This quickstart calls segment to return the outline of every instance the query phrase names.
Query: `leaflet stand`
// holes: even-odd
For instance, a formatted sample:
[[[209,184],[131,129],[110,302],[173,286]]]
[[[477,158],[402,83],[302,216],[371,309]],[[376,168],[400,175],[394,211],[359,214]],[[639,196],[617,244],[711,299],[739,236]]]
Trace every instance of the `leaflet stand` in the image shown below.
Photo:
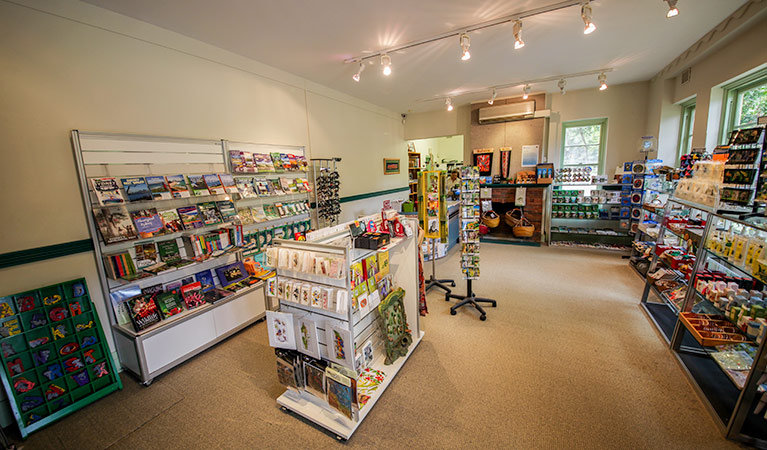
[[[478,297],[472,292],[472,279],[467,279],[467,293],[465,296],[456,294],[446,293],[445,300],[448,301],[452,298],[461,300],[460,302],[450,308],[450,315],[456,315],[458,309],[468,304],[470,304],[476,308],[480,313],[480,320],[485,321],[486,319],[486,314],[483,308],[478,303],[490,303],[492,307],[496,307],[497,303],[495,300]]]
[[[431,260],[432,264],[432,273],[429,278],[430,279],[426,280],[425,292],[427,292],[433,287],[438,287],[445,290],[446,294],[450,294],[452,290],[446,286],[446,283],[450,283],[452,287],[456,287],[455,281],[451,279],[436,279],[436,269],[435,265],[436,257],[436,243],[437,239],[432,239],[432,256]]]

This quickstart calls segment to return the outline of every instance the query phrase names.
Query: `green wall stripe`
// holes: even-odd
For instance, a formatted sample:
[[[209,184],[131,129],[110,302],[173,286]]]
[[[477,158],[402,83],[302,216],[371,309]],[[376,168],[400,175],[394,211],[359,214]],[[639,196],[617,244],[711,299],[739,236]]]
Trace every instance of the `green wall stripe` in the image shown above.
[[[41,247],[0,254],[0,268],[6,268],[35,262],[85,252],[93,251],[93,244],[90,238],[81,240]]]
[[[409,186],[405,186],[403,187],[395,188],[386,190],[367,193],[354,195],[345,197],[341,197],[339,200],[340,203],[344,203],[349,202],[391,194],[399,192],[409,191]],[[316,208],[316,203],[312,202],[310,205],[312,208]]]

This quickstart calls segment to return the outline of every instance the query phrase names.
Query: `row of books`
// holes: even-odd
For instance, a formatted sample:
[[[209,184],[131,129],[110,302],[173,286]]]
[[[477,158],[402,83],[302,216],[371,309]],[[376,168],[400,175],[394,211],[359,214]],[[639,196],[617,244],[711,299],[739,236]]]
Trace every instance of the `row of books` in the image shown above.
[[[241,224],[246,225],[256,223],[260,223],[285,217],[309,213],[310,209],[308,202],[293,202],[291,203],[278,203],[253,207],[238,207],[237,212]]]
[[[234,150],[230,150],[229,154],[232,171],[236,173],[260,173],[290,171],[306,171],[308,168],[308,162],[304,156],[276,152],[268,153],[253,153]]]
[[[186,175],[179,175],[135,177],[121,178],[119,184],[117,179],[112,177],[93,178],[89,179],[100,206],[118,205],[126,203],[126,196],[128,202],[138,202],[200,196],[232,194],[239,194],[244,198],[281,195],[310,192],[311,190],[308,179],[283,177],[273,179],[245,177],[238,177],[236,181],[230,174]]]

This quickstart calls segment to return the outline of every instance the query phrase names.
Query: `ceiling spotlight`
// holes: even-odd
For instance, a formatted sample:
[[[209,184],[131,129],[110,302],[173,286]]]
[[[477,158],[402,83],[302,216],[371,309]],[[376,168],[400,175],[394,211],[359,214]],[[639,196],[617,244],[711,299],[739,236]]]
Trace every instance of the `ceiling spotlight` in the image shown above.
[[[446,98],[445,102],[447,110],[447,111],[451,111],[453,110],[453,106],[450,98]]]
[[[353,79],[355,82],[359,82],[361,73],[364,71],[365,67],[364,63],[360,61],[359,68],[357,72],[353,75]]]
[[[470,59],[471,57],[469,50],[470,44],[470,39],[469,35],[465,33],[461,33],[459,40],[462,51],[462,55],[461,60],[465,61]]]
[[[669,7],[669,12],[668,10],[666,18],[671,18],[678,15],[679,11],[676,6],[677,2],[677,0],[665,0]]]
[[[600,85],[599,90],[602,91],[606,90],[608,86],[607,85],[606,81],[607,77],[605,73],[603,72],[598,76],[598,80]]]
[[[592,9],[588,1],[582,5],[581,10],[581,16],[583,20],[584,24],[584,34],[590,34],[596,30],[596,26],[592,21]]]
[[[389,55],[385,53],[381,56],[381,63],[384,67],[383,68],[383,75],[388,76],[390,75],[392,71],[391,66],[391,59]]]
[[[566,80],[563,78],[561,78],[558,82],[557,86],[558,86],[562,95],[565,95],[566,91],[565,92]]]
[[[528,99],[531,88],[529,84],[526,84],[523,88],[523,99]]]
[[[493,105],[494,101],[495,100],[497,96],[497,92],[495,88],[494,88],[492,92],[492,96],[490,100],[488,102],[489,105]]]
[[[513,26],[513,33],[515,41],[514,48],[516,49],[520,49],[526,45],[521,38],[522,26],[522,22],[519,20],[515,20]]]

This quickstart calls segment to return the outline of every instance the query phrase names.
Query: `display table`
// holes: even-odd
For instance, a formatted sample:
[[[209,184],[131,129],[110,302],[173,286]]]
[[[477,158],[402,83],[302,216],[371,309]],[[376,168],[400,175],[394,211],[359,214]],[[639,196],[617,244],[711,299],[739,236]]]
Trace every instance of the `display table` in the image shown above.
[[[491,242],[524,245],[540,246],[544,224],[544,211],[551,185],[539,184],[487,184],[480,187],[491,189],[492,208],[501,218],[500,223],[497,227],[490,229],[489,233],[481,238],[481,242]],[[519,188],[526,188],[525,206],[518,207],[523,211],[524,215],[535,228],[531,238],[518,238],[513,235],[512,228],[504,222],[505,213],[516,208],[515,204],[516,192]],[[488,199],[481,196],[482,201]]]

